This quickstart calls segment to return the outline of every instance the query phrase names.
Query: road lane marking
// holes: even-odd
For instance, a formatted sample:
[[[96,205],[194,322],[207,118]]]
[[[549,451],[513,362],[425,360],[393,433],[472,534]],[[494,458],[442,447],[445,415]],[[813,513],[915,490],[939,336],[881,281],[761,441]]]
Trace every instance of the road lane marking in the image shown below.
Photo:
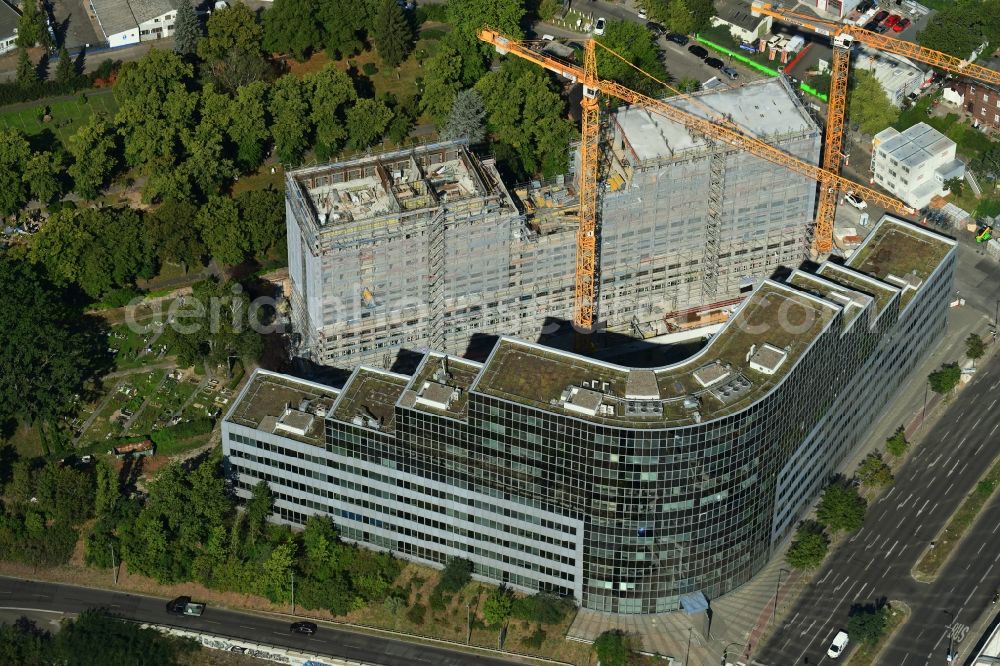
[[[864,592],[868,585],[867,581],[861,588],[858,592],[854,597],[853,599],[856,600],[862,596]]]
[[[963,466],[961,470],[959,470],[959,475],[963,474],[965,470],[968,465],[968,462],[966,462]]]
[[[838,592],[849,579],[849,577],[845,576],[844,580],[833,590],[834,593]]]
[[[917,512],[916,516],[918,516],[919,517],[926,508],[929,503],[929,499],[927,499],[924,504],[918,512]]]
[[[987,543],[984,542],[977,551],[977,555],[981,553]]]
[[[996,424],[991,431],[990,434],[992,436],[1000,426],[1000,424]]]
[[[63,615],[63,611],[50,610],[34,608],[14,607],[0,607],[0,610],[28,611],[33,612],[42,612]]]
[[[974,430],[978,427],[981,422],[984,416],[980,416],[978,420],[975,423],[972,429],[973,430]],[[993,404],[995,404],[995,399]],[[991,407],[992,409],[992,404]]]
[[[213,624],[221,624],[220,622],[211,620],[202,620],[206,623]]]
[[[949,492],[952,488],[954,486],[954,482],[948,486],[948,487],[945,492],[945,496],[947,496]]]
[[[250,630],[255,630],[255,627],[248,626],[244,625],[239,625],[241,629],[242,628]]]
[[[939,454],[935,460],[927,465],[928,468],[933,467],[934,467],[944,454]]]
[[[932,486],[936,480],[936,475],[928,482],[928,486]]]
[[[832,573],[832,569],[828,569],[826,574],[824,576],[820,581],[818,581],[817,585],[823,584],[831,574]]]
[[[999,529],[1000,531],[1000,523],[998,523],[996,527],[994,529],[992,533],[995,534],[996,534]]]
[[[955,470],[958,466],[961,461],[956,461],[955,463],[949,471],[946,476],[946,478],[951,476],[951,475]]]
[[[986,578],[992,570],[994,568],[996,560],[995,560],[993,564],[991,564],[987,571],[986,571],[980,579],[979,582],[982,583]]]
[[[913,495],[912,491],[905,500],[897,505],[897,509],[902,509],[909,501],[913,496]]]

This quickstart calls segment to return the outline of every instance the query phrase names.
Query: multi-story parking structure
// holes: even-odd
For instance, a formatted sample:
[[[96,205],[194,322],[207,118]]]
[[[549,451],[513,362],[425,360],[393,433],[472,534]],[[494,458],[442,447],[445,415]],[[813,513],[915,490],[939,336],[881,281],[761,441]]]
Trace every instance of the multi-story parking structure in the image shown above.
[[[815,272],[793,271],[785,281],[763,280],[707,345],[682,363],[649,369],[618,366],[507,337],[499,340],[484,364],[428,352],[412,377],[361,367],[340,390],[266,372],[254,374],[221,425],[225,454],[238,495],[247,498],[254,484],[265,480],[276,494],[275,519],[298,525],[314,514],[332,517],[347,538],[438,565],[449,557],[469,557],[478,576],[529,590],[546,589],[574,595],[586,608],[617,613],[650,613],[677,610],[681,595],[699,591],[713,599],[738,587],[759,571],[834,470],[858,446],[890,394],[904,382],[930,342],[944,330],[954,274],[955,242],[921,227],[885,217],[845,265],[825,261]]]
[[[400,349],[434,349],[451,354],[465,354],[470,344],[486,355],[500,334],[536,340],[572,319],[578,203],[572,174],[507,189],[492,160],[479,160],[461,142],[447,142],[288,171],[286,175],[288,247],[295,354],[324,365],[351,367],[361,363],[388,368]],[[665,332],[664,316],[677,310],[735,300],[781,265],[796,265],[804,259],[815,202],[815,183],[773,164],[691,133],[682,126],[634,108],[618,110],[609,126],[607,188],[602,196],[599,318],[603,327],[645,335]],[[724,115],[750,133],[808,162],[819,163],[820,131],[785,81],[774,80],[698,95],[699,103],[677,102],[693,113]]]

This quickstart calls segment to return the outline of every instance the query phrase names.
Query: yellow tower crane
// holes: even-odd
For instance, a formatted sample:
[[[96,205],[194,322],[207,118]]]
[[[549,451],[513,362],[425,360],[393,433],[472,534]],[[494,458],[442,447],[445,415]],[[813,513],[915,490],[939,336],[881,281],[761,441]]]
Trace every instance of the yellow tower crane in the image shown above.
[[[584,333],[592,331],[598,302],[597,267],[598,202],[599,122],[598,93],[614,97],[630,104],[640,105],[709,138],[727,143],[823,184],[823,190],[852,189],[884,208],[905,215],[913,215],[916,211],[894,198],[848,180],[834,172],[812,165],[745,133],[737,125],[718,115],[695,98],[689,99],[707,115],[703,117],[635,91],[613,81],[598,78],[596,67],[595,40],[585,42],[584,67],[568,63],[535,50],[525,43],[509,38],[490,28],[484,28],[479,33],[480,39],[494,46],[498,53],[515,55],[583,86],[581,162],[578,187],[580,199],[577,241],[576,284],[574,323],[578,331]],[[601,47],[620,58],[613,50]],[[676,94],[680,92],[664,84]]]
[[[781,8],[771,3],[757,1],[752,4],[752,12],[755,16],[766,15],[780,21],[830,38],[833,51],[828,109],[822,166],[824,170],[832,174],[839,174],[842,154],[851,48],[855,42],[880,50],[907,57],[956,74],[994,84],[1000,84],[1000,73],[946,54],[859,27],[829,21]],[[830,180],[821,180],[814,239],[814,247],[819,254],[831,252],[838,189]]]

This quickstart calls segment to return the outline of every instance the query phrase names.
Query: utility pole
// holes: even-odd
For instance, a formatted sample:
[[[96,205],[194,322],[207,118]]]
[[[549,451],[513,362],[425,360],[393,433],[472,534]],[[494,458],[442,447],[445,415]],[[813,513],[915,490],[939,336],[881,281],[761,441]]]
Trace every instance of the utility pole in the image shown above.
[[[471,609],[472,601],[470,600],[467,604],[467,630],[466,643],[469,644],[471,639]]]
[[[114,551],[113,542],[109,544],[111,552],[112,566],[113,580],[115,585],[117,585],[118,579],[118,573]]]

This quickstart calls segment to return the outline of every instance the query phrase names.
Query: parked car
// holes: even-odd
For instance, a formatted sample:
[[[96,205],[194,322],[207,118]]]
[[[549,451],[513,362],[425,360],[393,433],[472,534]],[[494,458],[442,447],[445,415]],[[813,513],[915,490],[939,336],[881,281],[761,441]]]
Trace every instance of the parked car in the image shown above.
[[[738,76],[738,71],[731,67],[722,67],[721,72],[734,81]]]
[[[606,19],[602,17],[597,19],[594,27],[593,34],[596,36],[600,36],[604,34],[606,26]]]
[[[688,44],[689,38],[685,35],[677,33],[670,33],[666,35],[666,39],[679,45],[684,46]]]
[[[911,21],[907,18],[903,18],[903,19],[896,23],[892,28],[893,31],[898,33],[903,31],[910,25]]]
[[[827,656],[833,659],[839,658],[843,652],[849,641],[847,632],[841,630],[837,633],[828,649]]]
[[[290,625],[290,632],[295,633],[309,635],[315,634],[317,630],[317,626],[315,623],[306,621],[299,621]]]
[[[885,20],[891,13],[885,10],[881,10],[873,16],[872,21],[877,24]]]
[[[692,54],[701,59],[704,59],[708,57],[708,51],[704,48],[696,44],[691,44],[693,45],[688,46],[688,51]]]
[[[891,28],[895,26],[899,22],[901,18],[899,15],[891,14],[884,22],[885,25]]]
[[[644,8],[640,8],[638,11],[638,18],[642,20],[645,20],[648,16],[647,10]]]
[[[717,58],[709,57],[704,60],[705,64],[715,69],[722,69],[724,66],[724,62]]]
[[[867,207],[867,203],[859,196],[852,192],[848,192],[846,196],[847,202],[853,207],[859,210],[865,210]]]
[[[880,24],[875,28],[875,32],[881,34],[882,34],[886,32],[891,28],[887,25],[885,24]]]
[[[645,24],[647,29],[652,33],[655,38],[658,38],[666,33],[665,27],[655,22],[650,21]]]
[[[166,604],[167,612],[175,615],[179,615],[199,617],[204,613],[205,607],[205,603],[192,602],[191,596],[182,596],[174,599]]]

